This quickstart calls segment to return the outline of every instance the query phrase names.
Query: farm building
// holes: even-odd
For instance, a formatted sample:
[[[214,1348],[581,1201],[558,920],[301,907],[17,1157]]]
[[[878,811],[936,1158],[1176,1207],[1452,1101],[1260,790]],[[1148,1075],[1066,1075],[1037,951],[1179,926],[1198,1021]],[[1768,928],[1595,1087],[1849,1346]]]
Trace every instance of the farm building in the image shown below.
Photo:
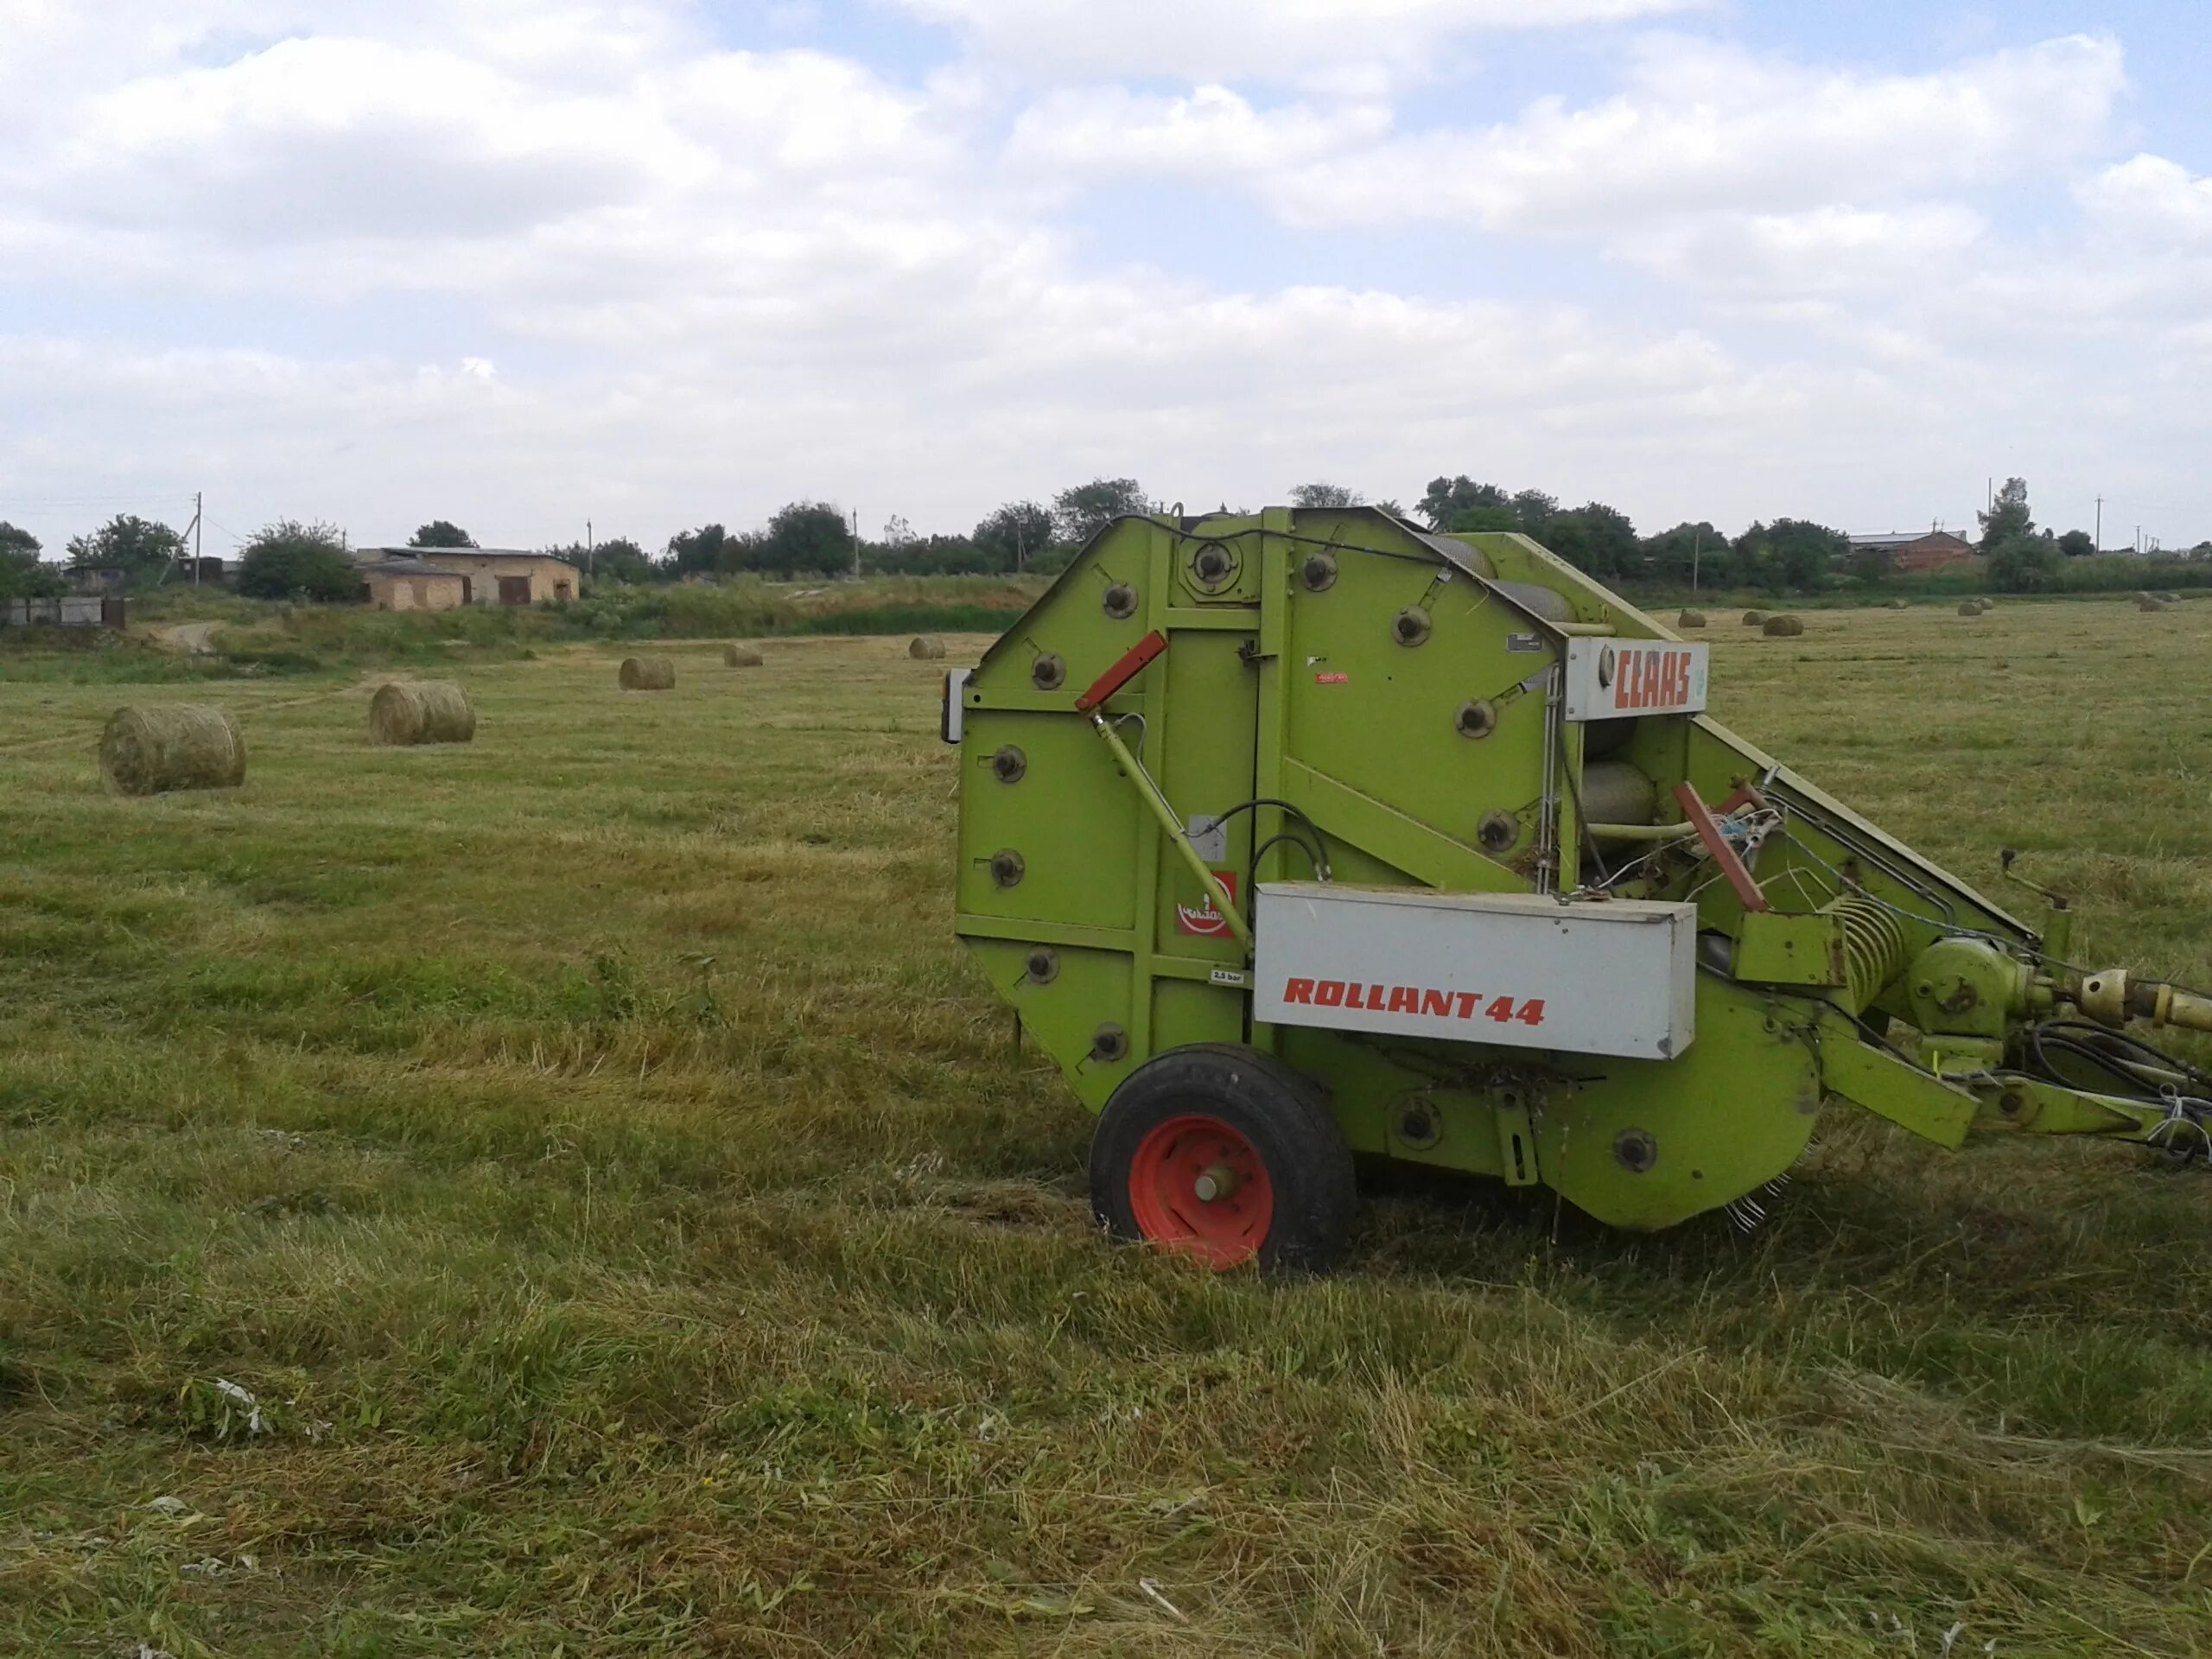
[[[359,563],[365,601],[381,611],[434,611],[456,608],[467,602],[468,579],[404,553],[379,551],[378,556]]]
[[[1976,552],[1973,543],[1953,531],[1935,531],[1853,536],[1850,538],[1852,553],[1877,550],[1887,554],[1894,569],[1901,573],[1917,573],[1940,569],[1971,558]]]
[[[365,563],[402,560],[421,563],[461,579],[461,604],[519,605],[575,599],[581,593],[581,581],[575,566],[551,554],[519,550],[425,548],[363,549],[358,556]]]

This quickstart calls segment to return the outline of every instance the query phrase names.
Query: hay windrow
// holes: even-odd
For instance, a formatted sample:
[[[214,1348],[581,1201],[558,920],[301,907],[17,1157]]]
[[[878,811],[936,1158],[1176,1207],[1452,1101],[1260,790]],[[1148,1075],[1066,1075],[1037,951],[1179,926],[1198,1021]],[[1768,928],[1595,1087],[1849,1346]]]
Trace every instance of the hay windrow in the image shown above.
[[[126,796],[144,796],[179,790],[237,787],[245,781],[245,753],[242,738],[231,717],[219,709],[201,705],[175,705],[121,708],[111,715],[102,734],[98,753],[102,773],[110,788]]]
[[[476,725],[475,711],[464,687],[449,682],[391,682],[378,689],[368,709],[372,740],[384,745],[465,744],[473,741]]]
[[[1743,614],[1742,622],[1745,626],[1761,626],[1766,620],[1765,613],[1756,610],[1749,610]]]
[[[920,660],[934,660],[944,658],[946,652],[943,641],[934,636],[917,636],[909,643],[908,654],[911,658]]]
[[[1706,626],[1707,619],[1702,612],[1685,609],[1679,614],[1676,626],[1680,628],[1702,628]]]
[[[1788,613],[1779,613],[1767,618],[1763,625],[1764,636],[1770,638],[1787,638],[1802,636],[1805,631],[1802,621],[1797,615]]]
[[[672,689],[677,682],[674,659],[664,657],[626,658],[620,665],[618,678],[621,689],[633,690],[664,690]]]
[[[765,658],[760,652],[750,646],[731,644],[724,647],[723,658],[726,667],[757,667],[764,665]]]

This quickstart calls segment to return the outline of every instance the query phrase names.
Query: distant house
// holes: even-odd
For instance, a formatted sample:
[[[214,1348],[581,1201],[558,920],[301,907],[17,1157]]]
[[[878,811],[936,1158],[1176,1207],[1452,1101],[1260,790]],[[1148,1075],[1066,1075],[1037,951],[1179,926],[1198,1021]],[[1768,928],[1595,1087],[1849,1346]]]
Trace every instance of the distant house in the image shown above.
[[[1935,531],[1856,536],[1850,537],[1850,552],[1880,551],[1887,556],[1894,569],[1901,573],[1918,573],[1936,569],[1969,559],[1976,552],[1974,544],[1953,531]]]
[[[356,562],[364,586],[364,599],[379,611],[436,611],[457,608],[467,602],[468,579],[405,553],[377,550],[374,556],[365,556]]]
[[[463,588],[460,603],[482,605],[522,605],[575,599],[581,592],[579,572],[569,561],[550,554],[525,550],[488,549],[387,548],[362,550],[357,556],[366,562],[412,561],[460,578]]]

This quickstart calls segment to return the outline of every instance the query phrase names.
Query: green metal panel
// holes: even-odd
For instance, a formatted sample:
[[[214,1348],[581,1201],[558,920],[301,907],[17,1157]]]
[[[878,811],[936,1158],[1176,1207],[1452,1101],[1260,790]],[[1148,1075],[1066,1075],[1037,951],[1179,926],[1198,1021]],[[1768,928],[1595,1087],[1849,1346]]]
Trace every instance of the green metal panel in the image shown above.
[[[1842,987],[1847,982],[1842,918],[1827,912],[1789,913],[1777,912],[1746,914],[1742,918],[1731,969],[1738,980],[1771,985],[1821,988]]]

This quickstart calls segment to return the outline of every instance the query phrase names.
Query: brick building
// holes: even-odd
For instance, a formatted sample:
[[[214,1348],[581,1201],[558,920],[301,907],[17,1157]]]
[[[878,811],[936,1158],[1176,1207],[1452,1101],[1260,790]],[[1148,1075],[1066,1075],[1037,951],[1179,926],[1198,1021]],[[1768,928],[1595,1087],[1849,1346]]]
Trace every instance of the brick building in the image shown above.
[[[1961,563],[1975,556],[1974,545],[1954,531],[1935,531],[1855,536],[1849,538],[1852,554],[1878,550],[1887,556],[1894,569],[1900,573],[1922,573]]]

